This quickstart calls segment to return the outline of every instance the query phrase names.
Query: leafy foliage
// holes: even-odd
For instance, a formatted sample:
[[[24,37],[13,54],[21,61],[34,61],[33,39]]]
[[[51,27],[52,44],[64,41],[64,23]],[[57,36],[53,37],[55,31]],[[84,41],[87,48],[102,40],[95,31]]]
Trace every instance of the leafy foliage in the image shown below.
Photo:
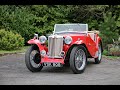
[[[11,30],[14,32],[16,32],[23,36],[26,42],[31,36],[31,33],[34,33],[34,27],[32,26],[30,21],[32,21],[34,16],[27,11],[25,7],[18,7],[14,5],[8,6],[9,5],[5,6],[1,6],[0,8],[1,12],[0,17],[3,17],[1,18],[0,19],[1,28],[5,28],[5,29],[10,31]]]
[[[112,18],[112,14],[110,11],[109,13],[105,13],[103,19],[104,17],[104,21],[100,23],[102,24],[98,25],[101,26],[99,28],[101,32],[101,38],[102,36],[104,46],[108,44],[112,44],[113,43],[113,39],[116,40],[117,40],[119,35],[118,36],[118,31],[115,18],[117,17],[113,16]]]
[[[0,5],[0,29],[4,28],[6,30],[11,31],[15,33],[19,33],[23,38],[24,36],[25,42],[24,41],[25,45],[29,39],[32,38],[34,33],[37,32],[40,34],[38,36],[52,33],[52,32],[54,28],[54,24],[59,23],[85,23],[89,24],[89,29],[91,30],[96,29],[100,31],[100,34],[103,40],[103,44],[104,48],[107,44],[111,44],[112,43],[112,39],[114,39],[116,40],[120,34],[120,5]]]
[[[109,55],[116,56],[120,56],[120,48],[118,46],[110,48]]]
[[[3,29],[1,29],[0,32],[0,50],[13,50],[18,49],[24,45],[24,38],[20,37],[22,36],[16,33],[15,34],[11,31],[6,31]]]

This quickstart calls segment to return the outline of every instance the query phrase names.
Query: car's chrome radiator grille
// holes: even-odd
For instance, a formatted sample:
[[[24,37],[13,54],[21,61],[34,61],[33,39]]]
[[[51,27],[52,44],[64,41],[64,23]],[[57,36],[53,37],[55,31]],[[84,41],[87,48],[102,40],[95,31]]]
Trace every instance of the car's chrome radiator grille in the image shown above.
[[[49,57],[54,58],[60,58],[60,55],[63,48],[63,36],[55,35],[51,35],[53,36],[49,36],[48,39],[48,53]]]

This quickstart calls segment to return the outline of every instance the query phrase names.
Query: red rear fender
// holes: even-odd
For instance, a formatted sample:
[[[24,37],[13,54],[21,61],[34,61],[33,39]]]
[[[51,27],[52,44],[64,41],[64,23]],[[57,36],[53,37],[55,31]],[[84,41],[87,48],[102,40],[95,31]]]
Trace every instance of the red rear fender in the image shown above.
[[[101,47],[102,45],[102,40],[99,36],[97,39],[97,48],[99,43],[100,45],[101,43]],[[103,47],[100,48],[102,48],[102,53],[103,51]]]
[[[97,43],[96,41],[97,44],[97,48],[99,43],[100,43],[101,39],[100,37],[97,37]]]

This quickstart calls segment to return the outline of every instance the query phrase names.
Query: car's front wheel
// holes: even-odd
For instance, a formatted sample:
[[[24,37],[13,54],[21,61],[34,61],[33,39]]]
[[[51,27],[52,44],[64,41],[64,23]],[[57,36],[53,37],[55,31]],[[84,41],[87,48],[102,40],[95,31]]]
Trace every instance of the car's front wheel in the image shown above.
[[[87,57],[86,52],[86,48],[84,46],[80,45],[81,46],[75,46],[72,50],[70,56],[70,62],[69,60],[70,64],[70,68],[72,69],[73,73],[78,74],[83,73],[86,67]]]
[[[35,72],[42,71],[40,70],[44,67],[40,64],[41,59],[39,50],[37,46],[36,45],[32,45],[27,51],[25,55],[25,62],[27,67],[30,71]]]

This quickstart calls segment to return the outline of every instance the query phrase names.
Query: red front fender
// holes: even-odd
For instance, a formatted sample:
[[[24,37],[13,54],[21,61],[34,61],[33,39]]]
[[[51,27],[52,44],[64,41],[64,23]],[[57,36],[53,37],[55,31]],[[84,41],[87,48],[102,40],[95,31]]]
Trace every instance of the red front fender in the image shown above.
[[[30,39],[28,42],[28,44],[36,44],[39,48],[39,50],[44,50],[44,45],[43,47],[38,39]]]
[[[84,43],[83,40],[78,41],[74,42],[74,44],[83,44]]]

